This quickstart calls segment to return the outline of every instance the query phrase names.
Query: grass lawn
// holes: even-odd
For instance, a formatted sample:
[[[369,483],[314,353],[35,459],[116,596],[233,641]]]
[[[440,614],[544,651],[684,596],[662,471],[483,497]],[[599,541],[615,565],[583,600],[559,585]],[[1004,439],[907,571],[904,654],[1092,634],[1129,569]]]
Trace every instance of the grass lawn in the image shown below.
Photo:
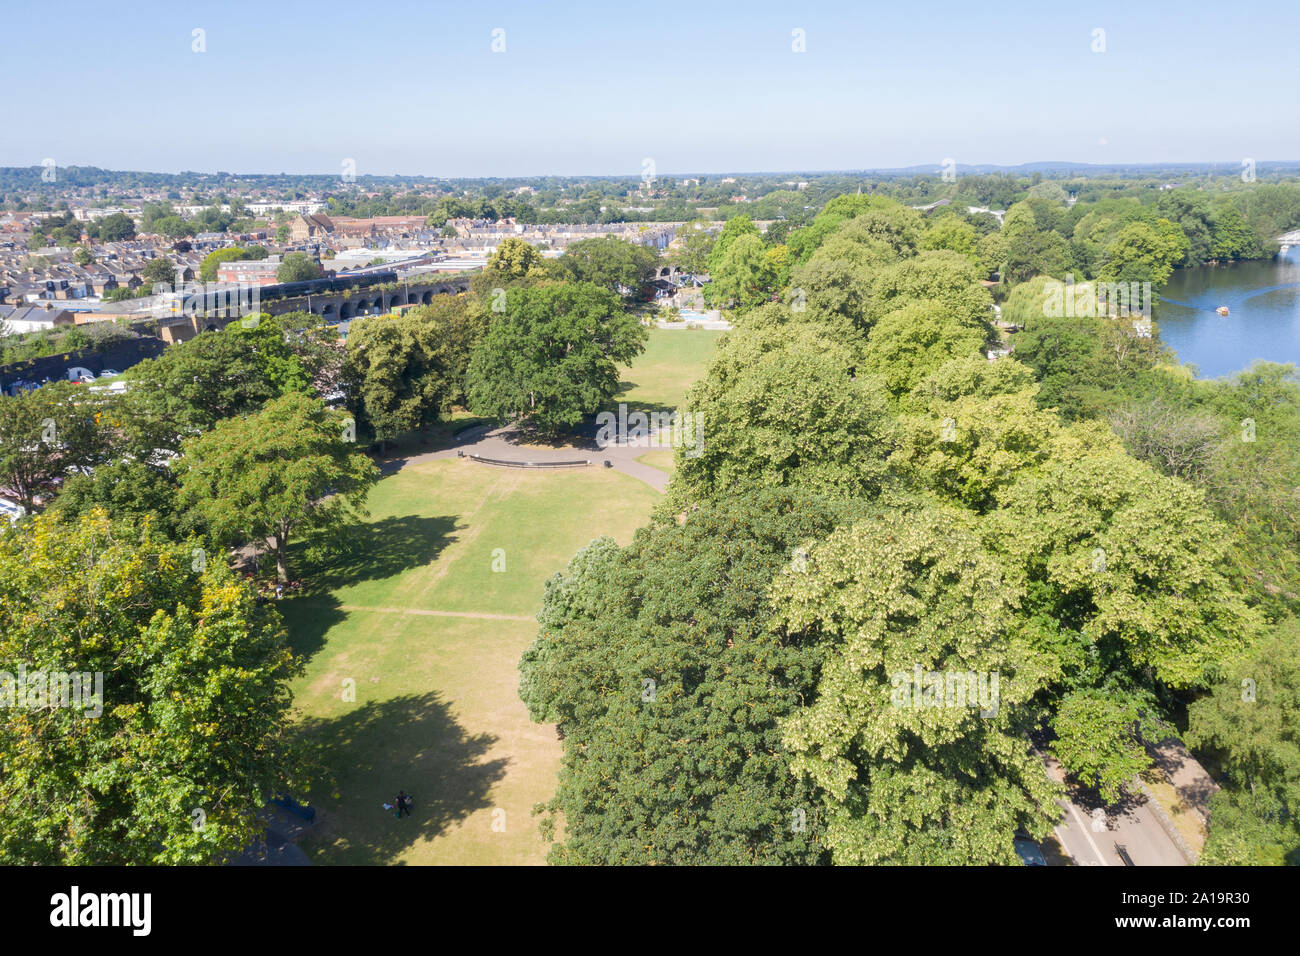
[[[541,472],[489,468],[458,458],[412,464],[378,484],[370,496],[371,519],[348,558],[309,575],[327,590],[281,602],[295,651],[307,657],[307,669],[294,688],[302,729],[323,754],[334,784],[310,795],[319,812],[318,823],[300,845],[316,863],[542,863],[546,850],[529,810],[552,795],[561,751],[553,726],[532,724],[517,694],[519,656],[534,638],[544,581],[593,538],[608,533],[624,544],[646,519],[658,495],[642,482],[606,469]],[[380,807],[402,787],[416,797],[414,816],[399,821]],[[343,701],[344,680],[354,681],[356,702]]]
[[[546,851],[530,809],[553,794],[562,751],[553,726],[533,724],[517,694],[519,657],[535,637],[544,582],[592,539],[606,533],[625,545],[647,518],[659,495],[645,483],[605,468],[546,471],[500,469],[452,458],[410,464],[378,484],[369,495],[370,521],[349,539],[350,554],[308,570],[300,547],[294,552],[313,592],[280,602],[295,652],[306,658],[306,670],[293,687],[302,733],[317,748],[330,777],[309,794],[319,821],[299,844],[317,864],[542,864]],[[651,329],[647,350],[624,374],[625,387],[617,399],[643,411],[677,407],[690,384],[703,374],[720,332]],[[389,451],[417,454],[446,443],[446,434],[409,435]],[[416,797],[413,815],[400,821],[382,807],[402,788]],[[671,470],[672,450],[655,450],[641,458],[651,466]],[[447,431],[474,420],[461,414]],[[344,700],[345,685],[354,688],[356,700]]]
[[[724,332],[716,330],[670,330],[650,328],[646,349],[623,373],[621,390],[610,407],[614,408],[621,402],[636,410],[670,410],[682,404],[689,386],[704,375],[718,339]]]
[[[656,449],[639,456],[636,461],[665,472],[671,475],[674,470],[674,451],[670,449]]]

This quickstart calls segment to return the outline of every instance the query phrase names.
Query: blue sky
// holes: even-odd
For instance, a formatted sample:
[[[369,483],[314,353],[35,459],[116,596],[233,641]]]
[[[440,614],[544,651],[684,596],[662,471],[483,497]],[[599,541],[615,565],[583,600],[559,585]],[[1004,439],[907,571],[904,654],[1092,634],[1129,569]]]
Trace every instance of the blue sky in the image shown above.
[[[959,163],[1220,161],[1300,159],[1300,7],[1294,4],[1240,5],[1189,0],[1161,11],[1134,4],[871,2],[602,3],[380,2],[62,2],[9,6],[5,13],[6,136],[0,144],[0,165],[69,164],[165,171],[337,172],[349,157],[359,173],[471,176],[558,174],[640,175],[643,158],[653,158],[658,172],[859,169],[939,163],[950,156]],[[206,53],[192,52],[194,29],[205,30]],[[505,53],[492,52],[493,29],[504,29]],[[804,30],[807,52],[792,52],[795,29]],[[1091,51],[1097,28],[1105,30],[1105,53]]]

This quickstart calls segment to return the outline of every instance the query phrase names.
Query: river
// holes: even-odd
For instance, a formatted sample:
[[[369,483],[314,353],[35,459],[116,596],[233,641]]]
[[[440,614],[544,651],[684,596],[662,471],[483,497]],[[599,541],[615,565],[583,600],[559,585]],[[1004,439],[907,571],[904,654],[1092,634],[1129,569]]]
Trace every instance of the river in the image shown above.
[[[1176,270],[1163,290],[1156,314],[1162,340],[1175,351],[1181,362],[1197,365],[1200,378],[1215,378],[1242,370],[1258,359],[1300,365],[1300,249],[1292,248],[1284,258]],[[1215,310],[1220,306],[1227,306],[1230,314],[1221,317]]]

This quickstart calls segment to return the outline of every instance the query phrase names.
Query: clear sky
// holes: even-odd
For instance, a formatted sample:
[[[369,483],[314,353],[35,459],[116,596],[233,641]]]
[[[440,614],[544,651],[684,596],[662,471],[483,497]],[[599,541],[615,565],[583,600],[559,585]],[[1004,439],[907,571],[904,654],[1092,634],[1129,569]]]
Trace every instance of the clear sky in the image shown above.
[[[1159,10],[1143,0],[1118,3],[904,2],[569,2],[325,2],[151,0],[8,3],[3,13],[4,119],[0,165],[92,165],[117,169],[332,173],[353,158],[357,173],[486,176],[554,174],[640,175],[644,158],[653,158],[658,173],[854,169],[957,163],[1300,160],[1300,4],[1187,1]],[[504,52],[493,52],[493,30],[504,30]],[[206,52],[193,52],[195,29],[203,29]],[[794,30],[804,30],[805,53],[794,53]],[[1096,29],[1104,30],[1104,52],[1093,52]]]

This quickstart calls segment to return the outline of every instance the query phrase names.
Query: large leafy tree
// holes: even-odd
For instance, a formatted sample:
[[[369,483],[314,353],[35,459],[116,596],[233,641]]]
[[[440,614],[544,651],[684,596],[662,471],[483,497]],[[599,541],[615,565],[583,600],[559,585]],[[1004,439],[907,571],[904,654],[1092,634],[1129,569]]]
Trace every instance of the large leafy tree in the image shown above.
[[[1064,766],[1085,785],[1095,787],[1107,802],[1117,802],[1130,788],[1133,780],[1153,763],[1138,732],[1144,716],[1133,699],[1094,688],[1067,695],[1059,705],[1053,722],[1054,740],[1052,750]]]
[[[683,270],[689,273],[703,273],[707,271],[707,259],[717,238],[708,220],[697,220],[687,223],[678,229],[676,238],[680,243],[680,249],[677,253],[677,261]]]
[[[849,496],[874,494],[886,478],[886,459],[893,444],[893,423],[888,411],[884,386],[878,378],[855,374],[856,357],[850,349],[823,336],[814,325],[801,323],[733,332],[719,348],[706,377],[689,391],[685,409],[693,416],[703,442],[685,442],[676,449],[676,473],[669,498],[682,504],[743,488],[797,486],[827,494]]]
[[[52,506],[54,511],[65,518],[86,514],[96,509],[104,509],[113,519],[128,518],[138,521],[148,518],[159,531],[173,539],[179,539],[192,529],[192,522],[177,501],[178,483],[170,468],[164,464],[153,464],[127,457],[98,467],[91,474],[79,474],[66,481]]]
[[[366,493],[379,475],[376,467],[348,438],[345,415],[327,410],[322,401],[294,392],[268,403],[261,411],[224,420],[206,434],[187,440],[178,468],[181,486],[180,502],[202,516],[214,540],[223,545],[264,540],[275,552],[278,580],[288,581],[288,546],[292,537],[309,529],[334,528],[358,516]]]
[[[1229,581],[1227,563],[1231,541],[1226,527],[1209,512],[1199,491],[1127,456],[1113,435],[1097,425],[1075,425],[1054,438],[1046,464],[1025,472],[997,494],[1002,507],[990,513],[986,538],[1033,582],[1036,609],[1081,639],[1066,655],[1068,670],[1091,674],[1084,683],[1098,686],[1107,675],[1124,675],[1134,684],[1178,689],[1203,686],[1222,660],[1245,646],[1258,630],[1259,618]]]
[[[743,234],[727,245],[722,253],[715,256],[710,272],[712,282],[705,287],[704,294],[709,301],[720,306],[744,309],[752,307],[770,298],[776,291],[783,262],[782,247],[769,247],[755,234]]]
[[[588,239],[569,244],[554,265],[554,272],[557,277],[567,281],[588,282],[630,297],[639,295],[654,277],[659,258],[653,249],[612,236]]]
[[[711,275],[715,272],[733,244],[743,237],[759,238],[759,231],[749,216],[739,215],[728,219],[714,241],[708,255],[706,263]]]
[[[1060,430],[1056,416],[1035,406],[1036,386],[1028,369],[1009,358],[991,364],[979,357],[948,361],[916,388],[909,401],[917,411],[901,416],[900,440],[890,463],[906,481],[975,511],[986,512],[997,505],[997,492],[1022,473],[1043,463],[1049,455],[1051,439]]]
[[[630,362],[643,348],[648,333],[635,317],[624,311],[622,300],[614,292],[586,283],[565,283],[512,289],[506,296],[506,312],[493,315],[486,334],[475,348],[468,372],[470,406],[474,412],[505,420],[515,420],[548,433],[578,425],[614,395],[619,383],[618,365]]]
[[[110,446],[109,431],[101,421],[106,406],[104,401],[82,387],[64,382],[50,384],[12,396],[0,396],[0,486],[29,511],[35,507],[37,498],[49,498],[56,481],[94,467],[107,459]]]
[[[510,289],[519,284],[530,284],[546,277],[547,271],[541,252],[522,238],[511,236],[503,239],[487,261],[484,268],[471,277],[471,289],[481,298],[491,301],[496,309],[500,290]]]
[[[1073,269],[1073,256],[1069,243],[1063,235],[1052,227],[1053,219],[1044,206],[1033,204],[1027,200],[1012,206],[1006,213],[1002,232],[1005,258],[1003,272],[1004,282],[1019,283],[1041,274],[1061,275]]]
[[[1221,863],[1246,863],[1300,861],[1300,622],[1292,618],[1279,624],[1245,654],[1228,665],[1207,696],[1190,704],[1187,742],[1213,754],[1241,795],[1235,798],[1224,797],[1212,810],[1208,859]]]
[[[251,245],[244,247],[226,247],[212,251],[205,256],[200,265],[200,280],[204,282],[215,282],[221,262],[252,260],[266,259],[269,254],[267,249],[260,245]]]
[[[111,523],[101,511],[64,524],[42,515],[20,528],[0,533],[0,671],[0,697],[17,689],[6,681],[24,665],[29,678],[39,672],[102,673],[102,713],[55,706],[0,705],[0,862],[8,864],[190,864],[222,861],[260,835],[259,811],[276,792],[294,787],[298,767],[287,737],[290,680],[297,672],[277,617],[219,561],[197,562],[191,545],[170,544],[148,526]]]
[[[277,282],[288,283],[320,278],[323,274],[323,270],[317,261],[303,252],[291,252],[284,256],[277,270]]]
[[[896,397],[902,397],[949,360],[978,354],[989,335],[988,325],[953,313],[950,307],[933,300],[917,300],[887,313],[872,326],[864,351],[865,367],[883,377],[890,392]]]
[[[264,366],[265,378],[278,395],[293,391],[316,392],[325,397],[339,387],[344,351],[336,330],[325,323],[322,317],[307,312],[292,312],[276,316],[262,314],[245,318],[226,327],[225,332],[250,343]]]
[[[1149,282],[1157,289],[1167,281],[1173,269],[1187,254],[1189,246],[1186,237],[1179,227],[1162,218],[1154,224],[1136,222],[1123,227],[1105,249],[1098,277],[1108,281],[1133,282]]]
[[[455,295],[435,295],[431,304],[413,309],[408,313],[431,321],[435,326],[439,350],[449,378],[449,397],[452,404],[464,406],[468,403],[468,371],[474,348],[484,335],[488,325],[488,314],[477,297],[464,293]]]
[[[796,557],[801,547],[828,534],[851,508],[783,489],[719,500],[691,513],[682,525],[669,518],[641,531],[626,550],[605,538],[591,544],[548,584],[537,639],[521,661],[521,694],[535,720],[559,722],[566,750],[558,790],[550,808],[564,816],[564,840],[552,850],[551,860],[564,863],[789,864],[825,862],[827,854],[815,787],[792,775],[778,726],[814,688],[820,652],[812,643],[785,638],[772,630],[766,589],[774,574]]]
[[[927,299],[942,303],[956,322],[985,328],[991,316],[991,297],[980,283],[976,267],[969,259],[949,250],[936,250],[924,252],[881,269],[873,279],[873,302],[867,317],[873,322],[900,306]]]
[[[139,363],[126,373],[133,401],[139,405],[141,413],[155,422],[166,425],[167,435],[158,436],[164,447],[176,451],[185,437],[210,428],[223,419],[254,410],[278,393],[268,374],[267,362],[258,354],[253,338],[219,332],[205,332],[190,341],[171,346],[157,358]]]
[[[351,408],[361,429],[383,444],[404,432],[424,429],[434,424],[448,411],[456,388],[455,373],[446,354],[439,321],[418,309],[401,316],[377,316],[354,323],[348,339],[344,374]]]
[[[1056,820],[1055,789],[1025,735],[1036,721],[1031,699],[1052,677],[1051,662],[1035,654],[1015,614],[1021,590],[982,546],[972,518],[955,509],[930,504],[897,502],[838,531],[810,552],[805,566],[793,565],[774,582],[772,601],[782,631],[792,639],[824,641],[828,647],[814,698],[785,721],[784,743],[793,753],[793,771],[810,778],[824,792],[828,843],[838,864],[1004,864],[1014,862],[1013,837],[1019,828],[1044,837]]]
[[[916,211],[886,197],[865,195],[842,195],[829,200],[808,226],[791,233],[787,243],[796,262],[806,262],[829,237],[851,220],[864,219],[862,233],[885,243],[902,256],[915,250],[923,229],[923,221]]]
[[[790,280],[793,300],[803,303],[814,312],[848,319],[863,335],[869,330],[876,291],[873,282],[875,272],[880,268],[898,261],[899,255],[895,248],[882,239],[860,230],[848,232],[846,228],[831,235],[806,262],[792,270]]]

